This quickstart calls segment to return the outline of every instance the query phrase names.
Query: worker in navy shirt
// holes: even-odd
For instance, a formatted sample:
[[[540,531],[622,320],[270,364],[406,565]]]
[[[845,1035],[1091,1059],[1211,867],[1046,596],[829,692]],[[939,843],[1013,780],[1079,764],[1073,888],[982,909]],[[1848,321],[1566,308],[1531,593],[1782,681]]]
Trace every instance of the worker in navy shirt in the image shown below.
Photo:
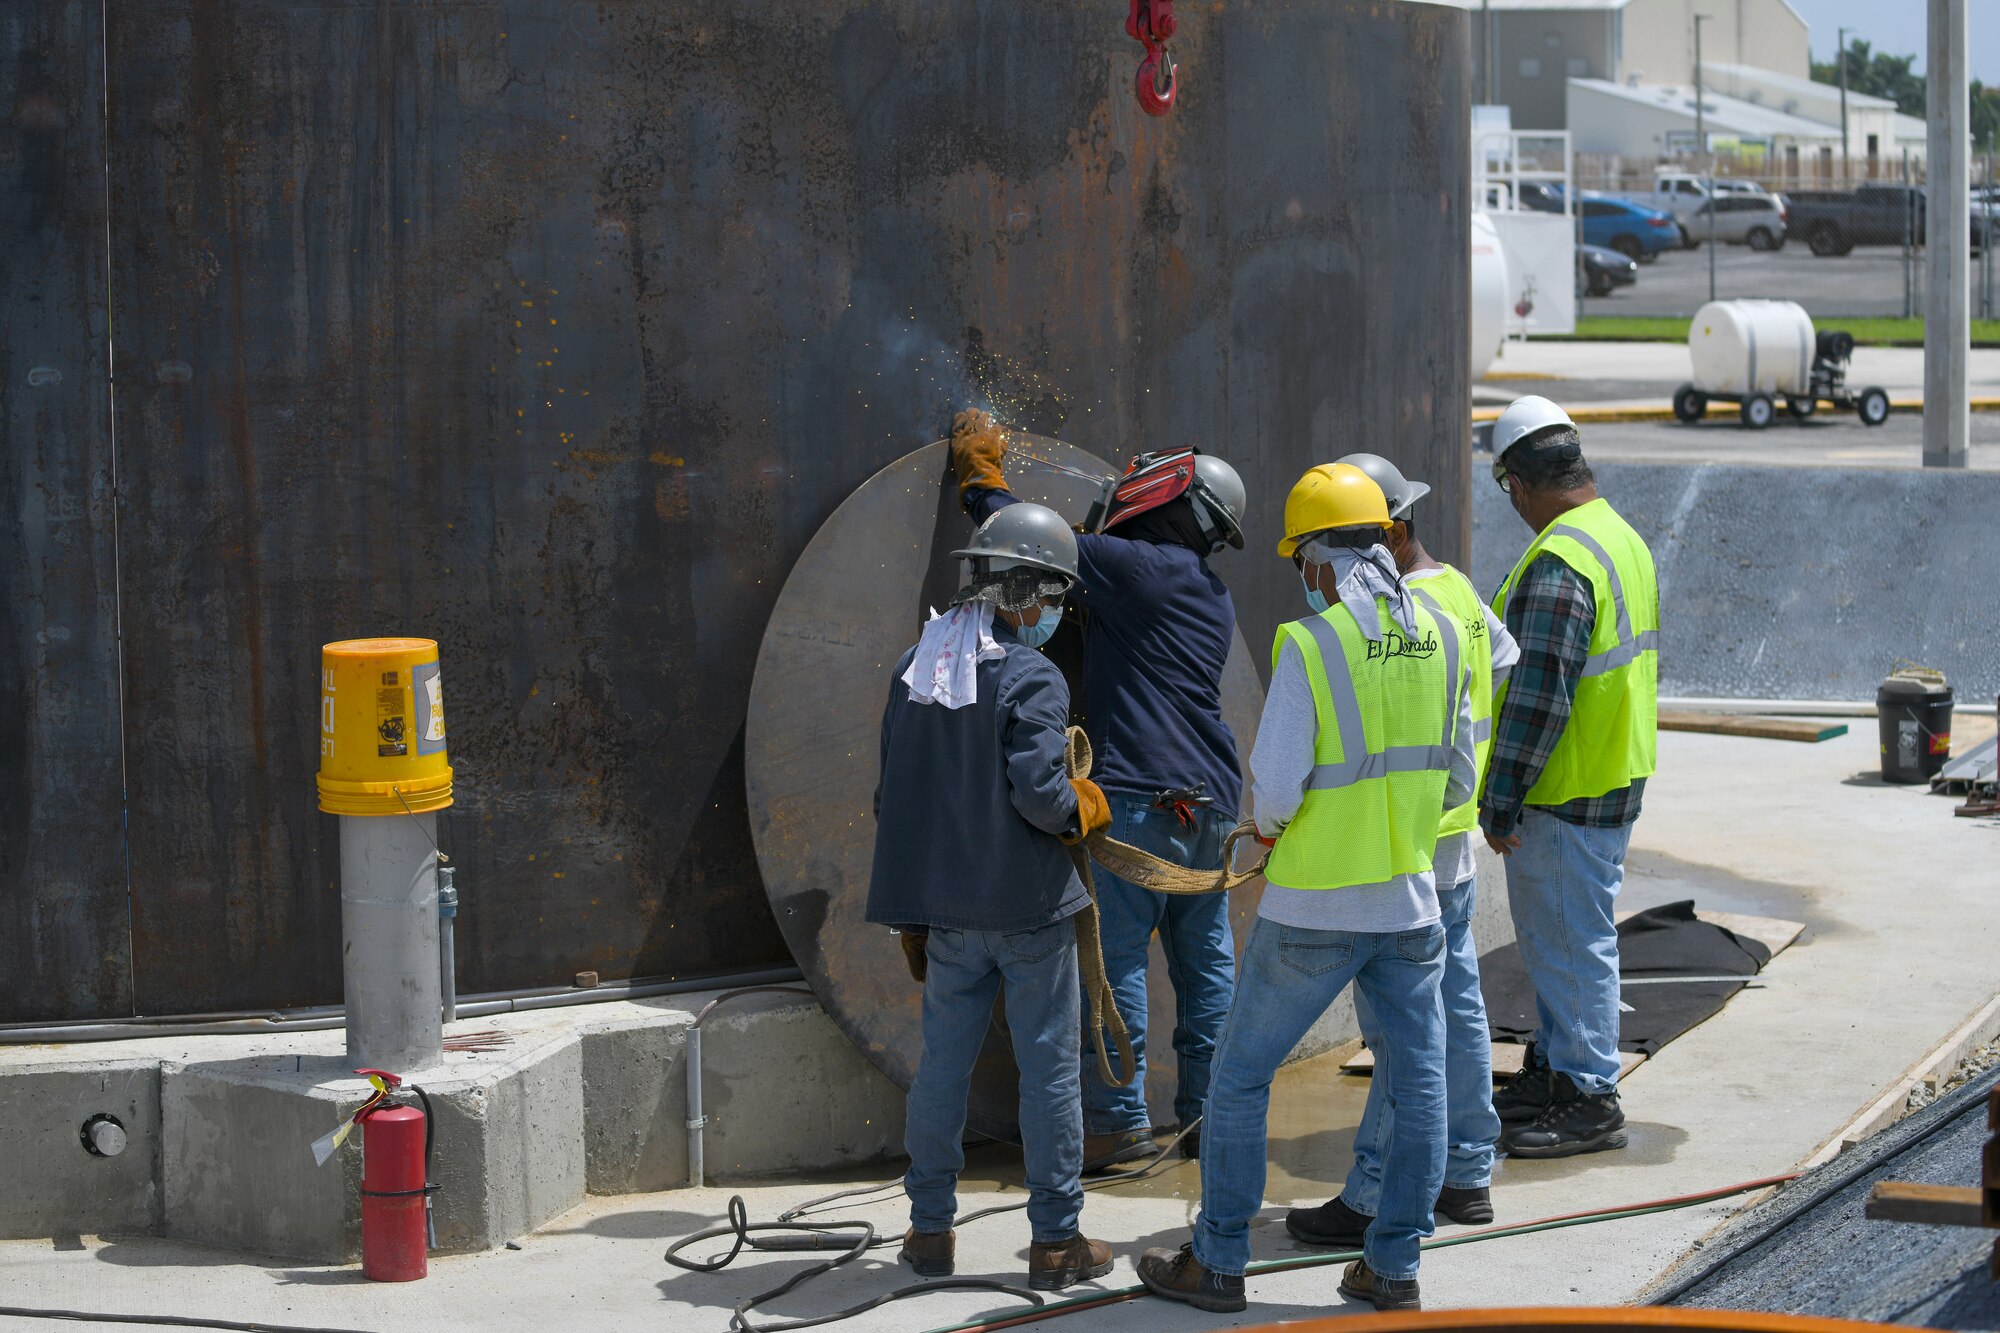
[[[1225,839],[1237,822],[1242,779],[1235,739],[1221,713],[1221,680],[1236,628],[1232,597],[1206,560],[1227,545],[1241,549],[1244,489],[1235,471],[1220,459],[1183,449],[1136,458],[1111,493],[1099,532],[1079,534],[1079,581],[1068,600],[1086,614],[1081,713],[1096,756],[1092,773],[1111,805],[1109,837],[1194,870],[1220,869]],[[1194,1125],[1206,1101],[1211,1059],[1234,990],[1234,953],[1226,894],[1166,895],[1135,886],[1099,867],[1095,876],[1107,973],[1132,1040],[1136,1066],[1123,1086],[1109,1084],[1089,1065],[1083,1071],[1086,1172],[1153,1155],[1152,1129],[1144,1095],[1149,945],[1157,930],[1178,1000],[1173,1045],[1180,1071],[1174,1106],[1181,1128]],[[1003,433],[986,412],[960,412],[953,426],[952,456],[964,506],[977,523],[1017,500],[1006,488]],[[1181,1139],[1184,1154],[1198,1154],[1198,1129]]]

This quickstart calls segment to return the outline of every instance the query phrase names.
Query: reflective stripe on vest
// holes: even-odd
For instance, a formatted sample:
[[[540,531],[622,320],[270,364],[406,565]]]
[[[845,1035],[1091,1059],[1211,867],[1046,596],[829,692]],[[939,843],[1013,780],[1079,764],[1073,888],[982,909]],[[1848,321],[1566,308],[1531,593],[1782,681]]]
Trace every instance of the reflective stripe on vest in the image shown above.
[[[1449,770],[1454,711],[1447,715],[1445,734],[1441,745],[1388,747],[1373,753],[1368,749],[1350,666],[1336,630],[1324,617],[1315,616],[1303,622],[1319,648],[1323,672],[1331,695],[1341,744],[1342,762],[1316,765],[1307,784],[1307,790],[1331,790],[1392,773]],[[1439,640],[1444,652],[1447,681],[1455,686],[1457,679],[1457,638],[1440,626]]]
[[[1644,651],[1657,651],[1657,629],[1634,634],[1621,580],[1616,564],[1599,541],[1583,529],[1564,524],[1551,528],[1549,535],[1566,537],[1584,547],[1597,559],[1606,572],[1615,615],[1616,644],[1608,650],[1588,656],[1582,674],[1586,678],[1598,676],[1633,662]]]
[[[1447,565],[1438,575],[1410,582],[1409,589],[1438,619],[1447,619],[1459,626],[1467,657],[1465,683],[1469,698],[1474,756],[1474,792],[1464,803],[1445,812],[1439,823],[1439,839],[1472,833],[1477,827],[1477,792],[1484,778],[1491,752],[1493,700],[1492,677],[1493,645],[1483,601],[1463,574]]]

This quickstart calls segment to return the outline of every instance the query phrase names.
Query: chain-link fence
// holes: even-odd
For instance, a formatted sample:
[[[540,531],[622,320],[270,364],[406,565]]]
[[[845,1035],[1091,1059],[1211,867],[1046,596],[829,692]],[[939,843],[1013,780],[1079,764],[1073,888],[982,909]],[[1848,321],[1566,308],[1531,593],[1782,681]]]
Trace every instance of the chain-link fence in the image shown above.
[[[1924,316],[1924,174],[1921,160],[1902,154],[1837,162],[1830,153],[1807,159],[1717,153],[1711,194],[1707,165],[1694,158],[1667,165],[1579,153],[1574,164],[1582,211],[1580,230],[1587,249],[1581,262],[1579,316],[1691,316],[1706,300],[1754,297],[1796,300],[1815,318]],[[2000,266],[1986,240],[2000,231],[2000,190],[1994,186],[1999,158],[1983,154],[1975,159],[1970,232],[1972,317],[1986,320],[2000,314]],[[1673,222],[1667,227],[1626,205],[1668,213]]]

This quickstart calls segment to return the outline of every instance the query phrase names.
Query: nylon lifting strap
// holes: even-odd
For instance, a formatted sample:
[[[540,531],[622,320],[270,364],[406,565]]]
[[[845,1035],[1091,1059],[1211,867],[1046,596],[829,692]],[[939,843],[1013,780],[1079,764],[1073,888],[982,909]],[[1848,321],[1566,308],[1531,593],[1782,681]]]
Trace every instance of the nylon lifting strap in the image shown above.
[[[1422,601],[1435,617],[1443,617],[1451,614],[1429,593],[1413,582],[1408,585],[1411,592],[1416,598]],[[1492,717],[1490,713],[1487,717],[1474,719],[1472,735],[1475,746],[1489,742],[1492,734]]]
[[[1588,532],[1570,525],[1560,525],[1550,530],[1552,536],[1560,535],[1576,542],[1592,554],[1606,572],[1614,608],[1617,643],[1611,649],[1587,656],[1582,676],[1587,678],[1604,674],[1630,664],[1646,651],[1657,651],[1657,630],[1648,630],[1634,635],[1618,569],[1601,543]]]
[[[1255,832],[1254,824],[1244,823],[1231,833],[1226,843],[1222,871],[1193,871],[1108,838],[1102,831],[1068,848],[1076,872],[1088,892],[1088,905],[1074,916],[1083,989],[1089,1004],[1090,1033],[1101,1077],[1112,1086],[1128,1086],[1137,1063],[1127,1026],[1117,1008],[1115,996],[1105,969],[1092,861],[1094,857],[1128,881],[1163,892],[1200,893],[1223,891],[1262,873],[1264,859],[1248,872],[1238,873],[1228,870],[1236,842]],[[1081,727],[1070,727],[1065,758],[1066,773],[1073,778],[1088,778],[1093,760],[1091,745]],[[1118,1051],[1123,1078],[1116,1076],[1111,1067],[1105,1034],[1108,1030]],[[1175,882],[1182,887],[1165,888],[1148,880]],[[1128,864],[1137,874],[1127,873]]]
[[[1450,765],[1452,731],[1457,715],[1457,634],[1448,626],[1438,626],[1438,636],[1444,652],[1450,701],[1443,738],[1439,745],[1393,746],[1372,752],[1368,748],[1359,703],[1345,649],[1334,626],[1323,616],[1312,616],[1304,622],[1316,642],[1333,707],[1343,758],[1337,763],[1316,764],[1307,783],[1307,790],[1334,790],[1394,773],[1447,770]]]

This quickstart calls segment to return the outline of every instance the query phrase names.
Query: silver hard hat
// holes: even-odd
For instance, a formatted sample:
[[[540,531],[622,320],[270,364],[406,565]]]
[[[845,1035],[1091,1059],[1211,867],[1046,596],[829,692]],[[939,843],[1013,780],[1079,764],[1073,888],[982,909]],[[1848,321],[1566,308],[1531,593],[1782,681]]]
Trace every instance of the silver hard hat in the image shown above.
[[[1383,490],[1390,518],[1403,518],[1414,503],[1432,490],[1427,484],[1406,479],[1397,467],[1387,459],[1373,453],[1357,452],[1342,457],[1336,462],[1352,465],[1363,472]]]
[[[1245,487],[1236,470],[1224,460],[1208,454],[1197,454],[1194,461],[1194,475],[1189,490],[1198,517],[1213,541],[1215,551],[1225,544],[1241,550],[1244,544],[1242,518],[1247,502]]]
[[[1039,504],[1020,502],[1002,507],[979,526],[967,547],[950,553],[993,571],[1024,567],[1051,571],[1073,582],[1078,578],[1078,545],[1072,528],[1053,510]]]

